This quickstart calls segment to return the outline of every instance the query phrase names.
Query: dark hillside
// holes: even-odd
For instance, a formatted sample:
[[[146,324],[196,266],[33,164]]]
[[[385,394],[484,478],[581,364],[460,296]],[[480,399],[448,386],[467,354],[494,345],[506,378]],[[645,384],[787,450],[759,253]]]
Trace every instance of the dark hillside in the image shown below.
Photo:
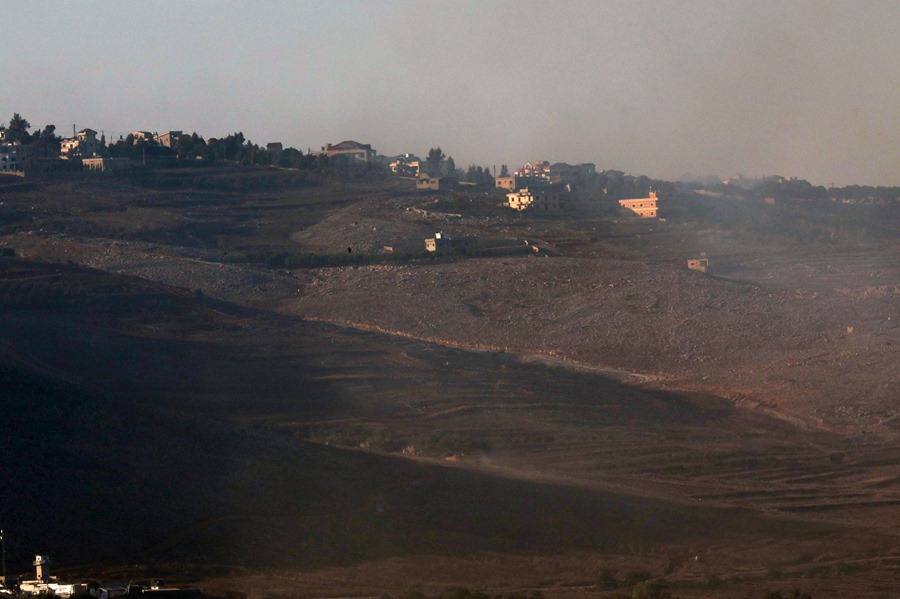
[[[59,563],[183,563],[261,566],[337,565],[401,555],[465,555],[483,551],[556,553],[574,549],[597,550],[641,544],[734,538],[751,532],[779,537],[807,534],[809,525],[775,524],[735,509],[687,507],[659,499],[638,498],[593,488],[524,481],[397,458],[302,443],[295,437],[255,423],[369,414],[399,408],[371,402],[338,376],[351,364],[375,384],[394,350],[381,338],[350,333],[353,343],[333,327],[305,325],[303,337],[294,337],[285,319],[282,340],[272,335],[256,341],[270,348],[263,360],[243,332],[268,328],[264,315],[223,316],[192,296],[141,281],[77,268],[5,260],[0,265],[5,290],[0,379],[4,394],[0,407],[3,495],[0,512],[11,542],[11,564],[22,572],[31,554],[51,551]],[[429,354],[420,347],[410,357],[420,368],[409,372],[414,389],[426,363],[461,360],[466,353],[448,349]],[[521,375],[559,387],[546,367],[518,365]],[[635,406],[679,401],[659,394],[644,401],[638,393]],[[62,288],[62,298],[81,297],[65,304],[53,293]]]
[[[433,594],[460,582],[501,592],[539,588],[550,597],[609,596],[631,588],[597,586],[598,574],[616,565],[602,583],[630,580],[635,572],[667,577],[681,596],[758,596],[760,584],[816,581],[814,597],[879,597],[900,579],[896,558],[900,497],[896,367],[898,306],[896,216],[887,206],[737,203],[721,198],[664,197],[659,203],[664,220],[638,220],[616,209],[533,216],[497,206],[502,194],[480,191],[416,194],[405,180],[291,185],[278,171],[223,169],[194,175],[224,178],[220,186],[187,177],[172,187],[144,187],[116,177],[45,181],[4,195],[0,221],[0,404],[1,519],[16,572],[26,571],[32,553],[48,552],[73,576],[119,578],[178,570],[195,580],[227,566],[220,589],[266,596],[375,596],[420,588]],[[424,257],[424,240],[440,232],[481,245],[514,244],[523,255]],[[687,270],[686,258],[708,254],[713,268],[705,274]],[[281,592],[266,566],[283,568]]]

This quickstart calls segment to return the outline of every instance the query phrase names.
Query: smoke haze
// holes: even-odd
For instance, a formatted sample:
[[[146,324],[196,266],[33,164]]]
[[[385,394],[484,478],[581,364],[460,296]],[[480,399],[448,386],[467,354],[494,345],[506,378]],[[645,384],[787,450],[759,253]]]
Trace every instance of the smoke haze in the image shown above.
[[[183,129],[214,137],[239,130],[256,143],[279,141],[303,150],[347,139],[370,143],[382,154],[420,153],[439,145],[461,165],[516,165],[535,159],[580,162],[671,180],[685,173],[799,176],[819,184],[900,185],[900,36],[900,2],[841,2],[619,2],[423,2],[247,3],[210,1],[187,3],[30,2],[5,17],[17,54],[1,63],[3,120],[18,111],[36,127],[53,122],[63,136],[75,125],[104,131],[110,140],[135,130]]]

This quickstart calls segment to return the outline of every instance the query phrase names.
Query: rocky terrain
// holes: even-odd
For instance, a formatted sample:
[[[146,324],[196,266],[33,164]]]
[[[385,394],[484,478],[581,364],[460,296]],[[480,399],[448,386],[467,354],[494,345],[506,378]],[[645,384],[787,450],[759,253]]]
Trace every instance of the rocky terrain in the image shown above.
[[[418,195],[398,180],[296,187],[280,181],[278,173],[253,172],[264,192],[216,184],[206,188],[149,189],[121,179],[51,181],[0,193],[0,244],[17,255],[2,259],[0,365],[11,399],[5,406],[4,479],[17,481],[0,515],[4,521],[34,522],[19,547],[27,554],[49,538],[78,575],[88,576],[93,562],[119,555],[116,568],[177,572],[217,590],[271,596],[368,596],[462,585],[496,592],[539,591],[548,596],[615,596],[635,571],[665,577],[686,597],[761,595],[764,588],[806,587],[817,597],[881,597],[900,580],[896,541],[900,532],[900,382],[897,371],[900,306],[900,217],[887,208],[753,205],[684,195],[661,201],[661,221],[638,222],[608,205],[584,203],[545,219],[505,212],[487,189]],[[422,240],[438,231],[487,247],[526,247],[510,255],[425,255]],[[705,251],[714,268],[707,274],[687,270],[685,261]],[[302,254],[339,266],[291,267],[285,258]],[[808,241],[802,235],[811,225],[834,234]],[[241,177],[228,169],[208,179]]]

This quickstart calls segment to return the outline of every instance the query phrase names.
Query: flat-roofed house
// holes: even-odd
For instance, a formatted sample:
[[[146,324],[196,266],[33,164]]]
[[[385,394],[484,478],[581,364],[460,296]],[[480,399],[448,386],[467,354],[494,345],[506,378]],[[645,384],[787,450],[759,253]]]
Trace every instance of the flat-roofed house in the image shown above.
[[[351,140],[347,140],[334,145],[330,144],[323,146],[321,151],[315,154],[323,154],[330,158],[337,156],[346,156],[362,162],[369,162],[374,160],[377,153],[372,148],[370,144],[362,144]]]
[[[273,162],[277,163],[280,159],[282,155],[284,150],[282,142],[269,142],[266,146],[266,150],[272,158]]]
[[[154,136],[154,140],[160,145],[169,148],[174,147],[177,143],[178,139],[182,136],[183,132],[181,131],[168,131]]]
[[[64,159],[91,157],[96,155],[99,147],[96,137],[97,132],[91,129],[84,129],[77,132],[74,138],[70,138],[62,139],[60,143],[60,157]]]
[[[127,158],[123,157],[117,158],[96,156],[82,159],[83,170],[98,172],[111,172],[120,170],[130,167],[131,161]]]
[[[623,207],[629,210],[641,218],[656,218],[658,210],[657,201],[657,193],[651,191],[647,198],[643,198],[625,199],[619,200],[619,204]]]
[[[496,188],[506,189],[509,191],[515,191],[517,185],[516,176],[510,176],[508,177],[497,177],[495,180],[495,184]]]
[[[441,177],[433,177],[422,172],[418,177],[416,183],[416,190],[439,190],[441,186]]]
[[[704,273],[708,271],[709,267],[709,260],[704,255],[699,258],[688,259],[687,264],[689,269],[698,271]]]
[[[524,188],[514,192],[507,194],[507,206],[518,211],[530,210],[547,212],[554,211],[559,211],[561,207],[561,192],[555,188],[535,189],[537,188]]]

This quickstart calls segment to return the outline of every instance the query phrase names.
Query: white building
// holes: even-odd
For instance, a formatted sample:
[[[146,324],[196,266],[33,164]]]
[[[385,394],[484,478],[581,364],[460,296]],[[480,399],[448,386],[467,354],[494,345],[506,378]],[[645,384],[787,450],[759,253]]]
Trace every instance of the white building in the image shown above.
[[[73,158],[82,158],[95,156],[99,148],[99,144],[96,138],[96,131],[89,129],[84,129],[76,133],[75,137],[61,140],[60,153],[60,157],[64,159]]]
[[[36,569],[36,578],[33,580],[28,580],[22,581],[19,585],[20,593],[26,595],[37,595],[41,594],[50,595],[54,595],[58,597],[69,597],[76,594],[86,593],[88,589],[86,584],[74,583],[63,583],[58,581],[55,577],[51,577],[49,573],[49,563],[50,561],[48,556],[36,555],[33,564]]]
[[[18,173],[24,171],[25,148],[17,141],[12,142],[0,141],[0,172],[9,172]]]

